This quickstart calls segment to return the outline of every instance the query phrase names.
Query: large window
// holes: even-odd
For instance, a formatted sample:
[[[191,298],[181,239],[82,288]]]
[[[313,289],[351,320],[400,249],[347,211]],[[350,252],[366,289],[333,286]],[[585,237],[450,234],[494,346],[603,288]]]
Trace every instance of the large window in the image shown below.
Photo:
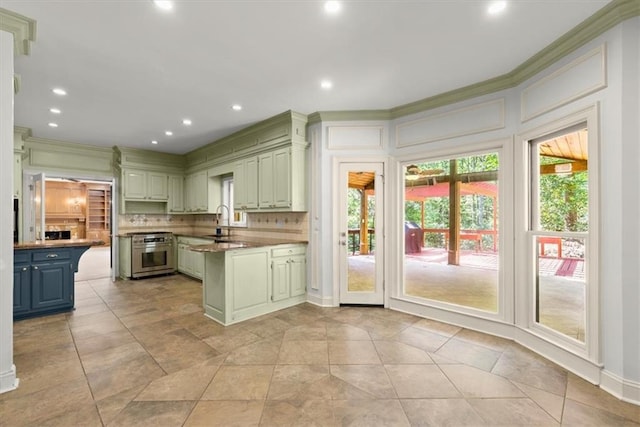
[[[531,169],[531,208],[530,233],[535,253],[534,278],[534,323],[582,343],[585,343],[587,279],[585,272],[589,264],[586,255],[589,242],[589,195],[588,136],[586,127],[582,126],[548,137],[540,138],[529,142]]]
[[[498,152],[432,161],[421,161],[405,166],[404,205],[404,295],[494,313],[498,312],[499,268],[498,174],[499,170]]]

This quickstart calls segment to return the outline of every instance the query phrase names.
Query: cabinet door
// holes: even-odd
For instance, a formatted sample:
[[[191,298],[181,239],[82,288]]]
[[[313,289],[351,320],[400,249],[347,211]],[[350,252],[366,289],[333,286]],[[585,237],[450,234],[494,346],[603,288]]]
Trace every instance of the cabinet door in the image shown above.
[[[187,252],[187,248],[186,250],[187,245],[183,243],[179,243],[178,245],[177,262],[177,268],[179,272],[183,272],[183,273],[187,272],[186,262]]]
[[[274,258],[272,261],[272,292],[271,301],[278,301],[289,298],[290,292],[290,277],[289,258]]]
[[[208,200],[207,171],[201,171],[194,174],[192,183],[193,189],[193,195],[194,205],[195,211],[200,212],[206,212],[208,209]]]
[[[274,157],[272,152],[266,153],[259,156],[259,208],[271,208],[275,207],[274,192],[274,173],[278,173],[274,169]]]
[[[204,261],[205,263],[204,256],[205,254],[201,252],[189,251],[191,255],[192,259],[192,276],[202,280],[204,276]]]
[[[128,169],[123,172],[123,182],[124,199],[142,199],[146,198],[147,176],[146,172]]]
[[[31,284],[31,269],[29,265],[14,265],[13,292],[13,316],[28,312],[31,306],[31,298],[30,294]]]
[[[289,265],[290,273],[290,293],[291,297],[302,295],[306,293],[306,256],[295,256],[290,259]]]
[[[169,204],[168,206],[169,212],[184,212],[185,208],[184,199],[184,177],[179,175],[175,175],[169,176]]]
[[[273,201],[274,207],[291,207],[291,163],[290,148],[273,151],[273,158],[274,170],[272,183],[273,187]]]
[[[148,172],[147,181],[148,186],[146,195],[148,199],[155,200],[168,200],[168,176],[169,175],[155,172]]]
[[[73,279],[71,265],[68,261],[64,262],[41,263],[32,265],[32,296],[31,304],[34,311],[72,306],[72,295]]]
[[[269,268],[268,260],[269,258],[267,250],[261,251],[242,250],[232,253],[227,259],[229,262],[229,269],[231,284],[229,288],[233,293],[231,302],[232,304],[232,312],[241,311],[267,304],[269,291],[268,287],[269,283],[269,278],[268,274]]]
[[[234,166],[234,208],[239,210],[254,209],[258,209],[258,157],[251,157],[236,162]]]

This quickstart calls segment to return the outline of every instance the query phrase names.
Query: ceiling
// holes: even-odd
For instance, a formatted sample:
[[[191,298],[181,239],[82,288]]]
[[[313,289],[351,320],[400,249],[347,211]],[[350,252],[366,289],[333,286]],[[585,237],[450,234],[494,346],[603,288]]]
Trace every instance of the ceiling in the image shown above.
[[[37,20],[37,39],[32,45],[31,55],[16,57],[15,68],[21,79],[20,91],[15,98],[15,125],[30,128],[35,137],[102,146],[121,146],[149,149],[171,153],[185,153],[247,126],[290,109],[306,114],[318,111],[388,109],[506,74],[604,6],[608,1],[511,0],[501,15],[487,14],[488,1],[453,0],[443,1],[345,1],[339,14],[326,14],[321,1],[252,0],[240,1],[177,1],[171,12],[160,11],[150,0],[104,0],[82,1],[2,0],[1,7]],[[327,91],[319,86],[322,79],[330,79],[334,86]],[[65,88],[68,95],[60,97],[50,91],[55,87]],[[231,110],[232,104],[241,104],[242,111]],[[193,121],[189,127],[181,123],[185,117]],[[62,114],[51,114],[51,107],[59,108]],[[51,122],[59,124],[56,129],[47,125]]]

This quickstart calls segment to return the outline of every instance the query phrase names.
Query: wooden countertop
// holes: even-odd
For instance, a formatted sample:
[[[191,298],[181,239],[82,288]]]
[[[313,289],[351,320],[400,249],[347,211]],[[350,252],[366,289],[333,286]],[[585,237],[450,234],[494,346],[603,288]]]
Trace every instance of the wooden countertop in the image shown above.
[[[49,240],[14,243],[14,250],[38,249],[45,248],[57,248],[72,247],[95,246],[100,246],[105,244],[105,242],[101,240],[87,239],[72,239],[68,240]]]

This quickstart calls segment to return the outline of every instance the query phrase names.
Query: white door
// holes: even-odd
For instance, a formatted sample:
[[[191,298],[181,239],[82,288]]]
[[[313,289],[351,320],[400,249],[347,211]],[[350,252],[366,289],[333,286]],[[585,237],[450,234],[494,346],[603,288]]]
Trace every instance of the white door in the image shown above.
[[[340,186],[339,233],[338,238],[340,263],[339,268],[340,295],[339,300],[341,304],[361,304],[384,305],[383,275],[383,243],[384,239],[383,226],[383,208],[384,204],[383,181],[383,163],[348,163],[339,164]]]

